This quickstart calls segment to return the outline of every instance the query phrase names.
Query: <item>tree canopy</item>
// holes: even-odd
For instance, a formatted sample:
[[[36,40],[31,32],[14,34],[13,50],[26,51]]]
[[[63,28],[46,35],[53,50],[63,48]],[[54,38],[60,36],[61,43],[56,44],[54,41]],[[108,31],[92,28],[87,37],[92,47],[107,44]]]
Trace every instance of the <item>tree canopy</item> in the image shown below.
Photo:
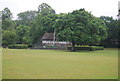
[[[117,47],[118,46],[117,43],[118,45],[117,41],[118,39],[118,35],[119,27],[118,29],[119,24],[119,20],[115,19],[111,18],[113,17],[104,16],[99,17],[103,20],[108,28],[107,33],[108,31],[108,38],[106,40],[102,41],[102,43],[103,45],[109,47],[107,46],[112,47]],[[116,43],[115,44],[115,42],[116,42]]]
[[[73,47],[76,45],[99,45],[102,40],[102,43],[105,39],[108,40],[112,38],[112,39],[116,39],[118,36],[117,32],[119,31],[117,24],[119,24],[117,21],[119,20],[115,20],[111,17],[102,16],[100,17],[96,17],[89,12],[84,9],[75,10],[71,12],[67,13],[64,13],[56,14],[54,9],[48,4],[47,3],[43,3],[38,6],[38,11],[32,11],[32,10],[19,13],[18,15],[18,19],[16,20],[12,20],[12,14],[10,10],[11,9],[5,8],[2,12],[2,30],[4,38],[3,42],[7,41],[6,37],[10,38],[5,34],[11,33],[9,34],[14,36],[17,37],[17,42],[16,43],[26,44],[33,45],[38,42],[40,42],[42,41],[42,37],[44,33],[56,33],[57,40],[67,41],[71,42]],[[12,39],[16,41],[16,39]],[[10,43],[12,44],[11,41]],[[10,32],[11,31],[13,32]]]
[[[44,16],[50,14],[55,14],[55,10],[54,9],[53,10],[51,6],[45,3],[43,3],[39,5],[38,9],[38,13],[39,13]]]
[[[8,10],[7,6],[2,12],[2,29],[5,30],[13,30],[15,25],[13,24],[15,24],[12,20],[12,14],[10,10],[9,8]]]
[[[11,31],[5,30],[2,35],[2,39],[3,41],[2,42],[3,46],[7,46],[11,44],[15,44],[17,39],[17,34],[13,31]]]
[[[11,9],[8,9],[7,7],[3,9],[5,10],[2,11],[2,20],[8,19],[12,19],[12,14],[10,10]]]
[[[67,15],[62,16],[62,18],[58,19],[56,25],[56,32],[60,39],[63,40],[64,40],[72,42],[72,45],[75,46],[76,44],[83,45],[95,45],[99,44],[101,40],[104,40],[107,36],[107,28],[104,22],[104,21],[99,18],[95,17],[90,13],[84,10],[85,9],[79,9],[81,10],[76,10],[71,13],[65,14]]]
[[[30,27],[29,26],[21,25],[17,27],[16,30],[16,34],[18,35],[17,39],[18,41],[16,42],[20,43],[31,44],[32,40],[30,36]]]
[[[30,21],[31,23],[33,19],[38,15],[37,11],[25,11],[27,12],[22,12],[17,15],[18,17],[18,21],[19,19],[18,24],[26,25],[29,25],[30,23]]]

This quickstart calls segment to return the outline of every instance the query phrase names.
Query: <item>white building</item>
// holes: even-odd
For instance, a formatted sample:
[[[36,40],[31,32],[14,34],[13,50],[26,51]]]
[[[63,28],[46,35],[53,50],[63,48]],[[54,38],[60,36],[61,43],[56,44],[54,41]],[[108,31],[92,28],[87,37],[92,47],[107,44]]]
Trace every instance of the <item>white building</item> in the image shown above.
[[[58,41],[58,40],[53,33],[45,33],[42,38],[42,44],[45,45],[47,44],[52,45],[59,45],[57,46],[66,45],[70,45],[72,43],[65,41]]]

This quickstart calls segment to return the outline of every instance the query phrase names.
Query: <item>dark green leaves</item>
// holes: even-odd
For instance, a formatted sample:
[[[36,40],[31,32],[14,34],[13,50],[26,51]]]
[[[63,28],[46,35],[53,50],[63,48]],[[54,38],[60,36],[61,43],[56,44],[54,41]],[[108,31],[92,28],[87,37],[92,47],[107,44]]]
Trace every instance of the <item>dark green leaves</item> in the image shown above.
[[[107,36],[107,28],[103,21],[102,20],[98,18],[93,16],[92,14],[88,12],[83,9],[79,9],[81,10],[76,10],[71,13],[69,13],[63,16],[61,14],[61,17],[58,17],[61,19],[58,19],[56,24],[56,28],[58,35],[61,40],[66,40],[76,44],[85,45],[94,45],[99,44],[100,41],[105,39]]]

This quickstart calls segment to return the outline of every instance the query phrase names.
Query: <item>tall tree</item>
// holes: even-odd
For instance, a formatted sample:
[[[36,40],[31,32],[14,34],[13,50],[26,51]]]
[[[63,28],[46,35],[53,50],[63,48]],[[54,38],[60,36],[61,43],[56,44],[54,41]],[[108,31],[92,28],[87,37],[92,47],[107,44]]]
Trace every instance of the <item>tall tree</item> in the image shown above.
[[[7,7],[3,9],[5,10],[2,11],[2,20],[9,19],[11,20],[12,18],[12,14],[10,10],[11,9],[8,9]]]
[[[5,30],[13,30],[15,28],[15,24],[12,20],[12,14],[10,10],[11,9],[5,8],[2,12],[2,29]]]
[[[39,15],[32,21],[31,26],[32,26],[31,30],[32,40],[33,38],[32,44],[34,44],[41,41],[41,39],[44,33],[45,33],[44,26],[43,24],[45,24],[43,18],[45,17],[43,16]]]
[[[17,15],[18,17],[18,21],[16,21],[19,26],[19,24],[26,25],[30,25],[30,22],[38,15],[37,12],[38,11],[25,11],[27,12],[22,12]]]
[[[108,28],[108,38],[106,40],[102,41],[103,45],[107,47],[117,47],[118,42],[117,44],[118,36],[118,23],[119,23],[117,19],[113,19],[112,17],[104,16],[99,17],[103,20],[104,20],[104,21],[106,24]]]
[[[35,19],[31,22],[32,30],[31,34],[32,33],[33,40],[33,44],[34,44],[37,42],[43,41],[41,39],[44,33],[47,32],[53,33],[54,31],[54,25],[55,21],[57,18],[57,17],[55,13],[54,9],[50,8],[52,7],[45,3],[41,3],[43,4],[39,5],[38,10],[38,14]]]
[[[107,28],[103,20],[100,19],[95,17],[90,13],[84,10],[85,9],[79,9],[81,10],[76,10],[71,13],[69,13],[66,15],[62,16],[62,18],[58,19],[56,25],[56,30],[57,30],[56,32],[59,38],[62,40],[70,41],[71,42],[73,47],[73,51],[75,51],[74,48],[76,44],[83,45],[95,45],[99,44],[101,40],[104,40],[107,36]]]
[[[38,13],[39,13],[44,16],[50,14],[55,14],[55,10],[51,8],[51,6],[45,3],[41,3],[43,4],[39,5],[38,9]]]

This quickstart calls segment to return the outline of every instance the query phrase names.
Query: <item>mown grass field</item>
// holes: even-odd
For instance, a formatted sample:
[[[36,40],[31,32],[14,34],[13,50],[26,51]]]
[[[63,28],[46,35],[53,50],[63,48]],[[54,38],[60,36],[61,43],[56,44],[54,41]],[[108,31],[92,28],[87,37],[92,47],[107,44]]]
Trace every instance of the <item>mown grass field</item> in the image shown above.
[[[90,51],[72,52],[68,52],[64,50],[42,50],[24,49],[3,49],[3,56],[2,54],[3,60],[3,75],[2,79],[114,79],[118,78],[118,50],[116,49],[108,49],[97,51]]]

